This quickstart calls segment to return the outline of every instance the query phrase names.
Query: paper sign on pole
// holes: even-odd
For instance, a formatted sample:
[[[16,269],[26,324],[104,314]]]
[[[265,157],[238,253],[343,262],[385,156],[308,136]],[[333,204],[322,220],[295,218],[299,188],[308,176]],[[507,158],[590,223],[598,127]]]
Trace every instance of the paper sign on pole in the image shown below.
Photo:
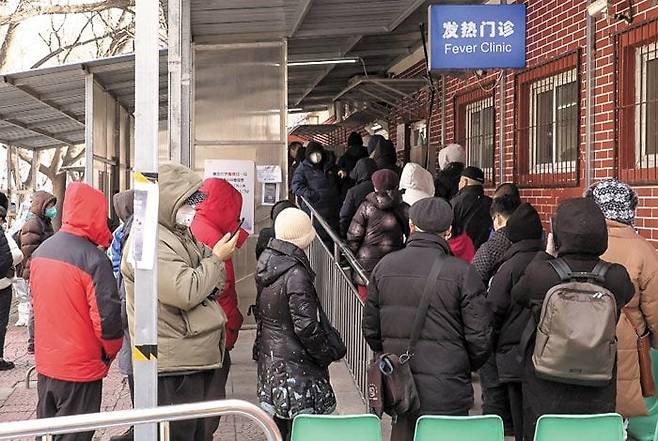
[[[245,221],[242,227],[251,234],[254,234],[255,204],[255,165],[254,161],[246,160],[206,160],[204,170],[204,178],[220,178],[227,181],[242,194],[243,200],[242,212],[241,217],[244,217]]]
[[[154,268],[154,264],[156,257],[154,253],[157,248],[158,211],[159,195],[159,191],[157,181],[140,173],[136,173],[134,179],[135,186],[134,201],[134,211],[132,228],[131,232],[132,240],[132,254],[136,268],[146,270],[150,270]]]

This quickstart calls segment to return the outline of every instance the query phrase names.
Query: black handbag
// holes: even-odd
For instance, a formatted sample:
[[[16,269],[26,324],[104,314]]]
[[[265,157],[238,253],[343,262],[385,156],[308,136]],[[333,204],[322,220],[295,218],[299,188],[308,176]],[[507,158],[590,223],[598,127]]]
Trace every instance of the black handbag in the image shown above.
[[[414,357],[416,348],[431,302],[430,293],[435,286],[445,259],[437,259],[434,263],[425,284],[423,295],[414,320],[411,337],[406,351],[401,355],[386,353],[381,354],[372,361],[367,372],[367,387],[369,411],[380,417],[385,413],[391,416],[396,420],[398,416],[412,414],[420,410],[420,401],[409,362]]]
[[[330,363],[329,364],[340,360],[345,357],[347,353],[347,349],[338,330],[331,324],[318,299],[319,322],[322,330],[323,330],[327,337],[326,345],[328,350]]]

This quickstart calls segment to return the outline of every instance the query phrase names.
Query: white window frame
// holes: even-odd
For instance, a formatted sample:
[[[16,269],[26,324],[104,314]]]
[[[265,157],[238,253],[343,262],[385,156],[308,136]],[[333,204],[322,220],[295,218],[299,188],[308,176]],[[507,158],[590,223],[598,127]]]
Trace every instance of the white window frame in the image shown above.
[[[658,164],[658,154],[650,154],[646,152],[648,128],[647,115],[648,112],[647,105],[649,99],[648,94],[648,62],[658,59],[658,42],[654,42],[637,48],[635,55],[636,59],[635,68],[635,162],[636,168],[655,168]]]
[[[473,165],[481,168],[487,177],[494,177],[493,173],[495,148],[495,114],[494,99],[492,95],[487,98],[470,103],[466,105],[465,114],[465,147],[468,165]],[[494,129],[491,134],[492,140],[492,146],[491,157],[492,167],[482,167],[484,156],[484,152],[476,152],[473,150],[479,146],[473,145],[473,140],[479,137],[484,141],[484,127],[482,115],[485,110],[491,108],[492,110],[492,120]],[[473,128],[471,122],[471,116],[476,113],[480,113],[480,133],[477,134],[473,133]]]
[[[570,70],[559,73],[550,77],[541,79],[532,83],[530,87],[529,114],[529,129],[530,133],[529,140],[529,145],[530,169],[532,173],[540,174],[547,173],[555,173],[576,172],[576,160],[568,161],[558,161],[557,158],[557,130],[558,126],[557,115],[558,108],[557,103],[557,91],[559,87],[572,83],[578,83],[578,76],[577,67]],[[553,97],[552,122],[552,161],[549,163],[539,163],[537,159],[538,155],[537,149],[539,124],[538,117],[538,97],[540,94],[552,90]],[[570,104],[569,106],[580,106],[580,100],[577,95],[575,103]],[[575,125],[577,132],[581,123],[578,121]],[[578,150],[578,138],[575,145]]]

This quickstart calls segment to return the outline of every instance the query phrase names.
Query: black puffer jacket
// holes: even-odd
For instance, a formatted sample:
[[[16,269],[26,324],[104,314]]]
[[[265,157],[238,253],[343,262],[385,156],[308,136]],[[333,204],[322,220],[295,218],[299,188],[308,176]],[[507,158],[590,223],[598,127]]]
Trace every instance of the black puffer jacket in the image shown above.
[[[256,280],[260,290],[256,305],[258,321],[257,349],[258,371],[258,396],[261,406],[278,418],[291,419],[301,413],[327,414],[333,412],[336,402],[329,378],[328,366],[332,359],[325,344],[326,336],[318,321],[318,304],[314,284],[314,274],[310,268],[310,264],[304,252],[291,243],[273,239],[259,259]]]
[[[532,359],[534,348],[534,336],[525,353],[523,378],[524,428],[526,439],[532,439],[537,419],[543,414],[593,414],[614,412],[616,397],[616,371],[607,386],[597,387],[570,385],[541,379],[536,376]],[[607,249],[607,230],[603,214],[593,201],[588,199],[574,199],[565,202],[559,207],[553,220],[553,232],[557,245],[558,256],[564,259],[573,271],[591,272],[600,259],[599,258]],[[524,275],[514,287],[512,291],[512,301],[531,311],[535,321],[539,321],[543,300],[549,289],[560,283],[560,278],[547,261],[553,257],[545,253],[540,253],[527,267]],[[626,269],[621,265],[613,264],[607,273],[604,286],[616,296],[618,311],[634,296],[634,288]]]
[[[463,163],[454,162],[449,164],[446,168],[438,172],[435,182],[435,195],[449,201],[457,195],[460,178],[465,166]]]
[[[453,226],[453,234],[460,234],[464,230],[471,239],[476,250],[477,251],[489,238],[493,223],[490,213],[492,199],[484,194],[484,187],[477,185],[464,187],[450,202],[453,208],[454,219]],[[454,231],[457,227],[459,231]]]
[[[6,236],[4,231],[2,227],[0,227],[0,279],[5,277],[9,272],[13,265],[13,258],[11,250]]]
[[[340,195],[337,177],[337,172],[333,155],[323,149],[319,143],[310,142],[306,150],[306,158],[296,170],[292,180],[292,187],[294,195],[304,197],[332,227],[338,228],[338,221],[339,201]],[[322,153],[322,161],[317,165],[312,163],[309,159],[310,155],[317,152]]]
[[[343,171],[347,175],[340,179],[340,199],[342,205],[346,198],[348,192],[357,182],[357,180],[353,179],[351,174],[360,160],[368,157],[367,149],[362,145],[350,145],[345,153],[337,160],[337,167],[339,171]]]
[[[502,264],[491,280],[487,298],[487,302],[494,315],[494,349],[499,378],[501,382],[520,382],[522,378],[522,366],[518,359],[521,336],[527,325],[530,318],[530,311],[511,301],[511,291],[523,274],[526,268],[536,255],[544,249],[543,241],[530,239],[518,242],[510,246],[502,258]]]
[[[340,212],[340,231],[342,237],[346,237],[351,221],[358,209],[365,199],[367,195],[374,191],[374,186],[371,180],[372,175],[377,169],[376,163],[371,158],[363,158],[357,164],[350,174],[350,178],[357,184],[348,190]]]
[[[345,172],[348,175],[350,175],[352,171],[356,166],[359,161],[364,158],[368,157],[368,153],[366,148],[362,145],[351,145],[343,155],[339,159],[337,163],[338,169]]]
[[[368,195],[357,211],[351,222],[347,235],[347,239],[350,249],[356,256],[359,262],[368,275],[382,258],[389,253],[396,251],[404,247],[404,236],[408,234],[409,206],[403,202],[400,192],[396,190],[385,192],[373,192]],[[359,281],[360,285],[365,285],[366,281]]]
[[[488,359],[491,333],[491,315],[486,305],[485,288],[474,270],[463,261],[451,256],[447,242],[437,235],[425,233],[413,233],[406,248],[385,256],[373,271],[363,318],[363,335],[373,351],[401,354],[406,351],[411,334],[416,311],[421,299],[428,274],[436,259],[444,259],[445,263],[432,295],[430,306],[411,365],[421,401],[421,414],[464,414],[473,406],[473,390],[471,382],[471,372],[477,370]]]

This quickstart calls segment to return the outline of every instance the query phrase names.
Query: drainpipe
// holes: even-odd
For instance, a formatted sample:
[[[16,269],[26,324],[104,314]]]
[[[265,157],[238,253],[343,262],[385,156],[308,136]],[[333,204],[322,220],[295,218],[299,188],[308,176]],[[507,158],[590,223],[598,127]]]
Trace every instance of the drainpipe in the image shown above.
[[[505,154],[504,150],[505,146],[505,124],[506,102],[506,75],[505,70],[501,70],[501,74],[499,84],[499,138],[499,173],[500,179],[499,184],[505,183]],[[501,4],[504,5],[508,2],[505,0],[501,0]],[[495,172],[494,174],[494,180],[495,178]]]
[[[595,48],[595,19],[587,12],[586,25],[587,26],[586,33],[586,110],[585,133],[586,138],[585,149],[585,189],[591,186],[593,179],[592,175],[593,135],[594,101],[594,68],[595,58],[594,54]],[[593,1],[588,0],[588,5]]]

